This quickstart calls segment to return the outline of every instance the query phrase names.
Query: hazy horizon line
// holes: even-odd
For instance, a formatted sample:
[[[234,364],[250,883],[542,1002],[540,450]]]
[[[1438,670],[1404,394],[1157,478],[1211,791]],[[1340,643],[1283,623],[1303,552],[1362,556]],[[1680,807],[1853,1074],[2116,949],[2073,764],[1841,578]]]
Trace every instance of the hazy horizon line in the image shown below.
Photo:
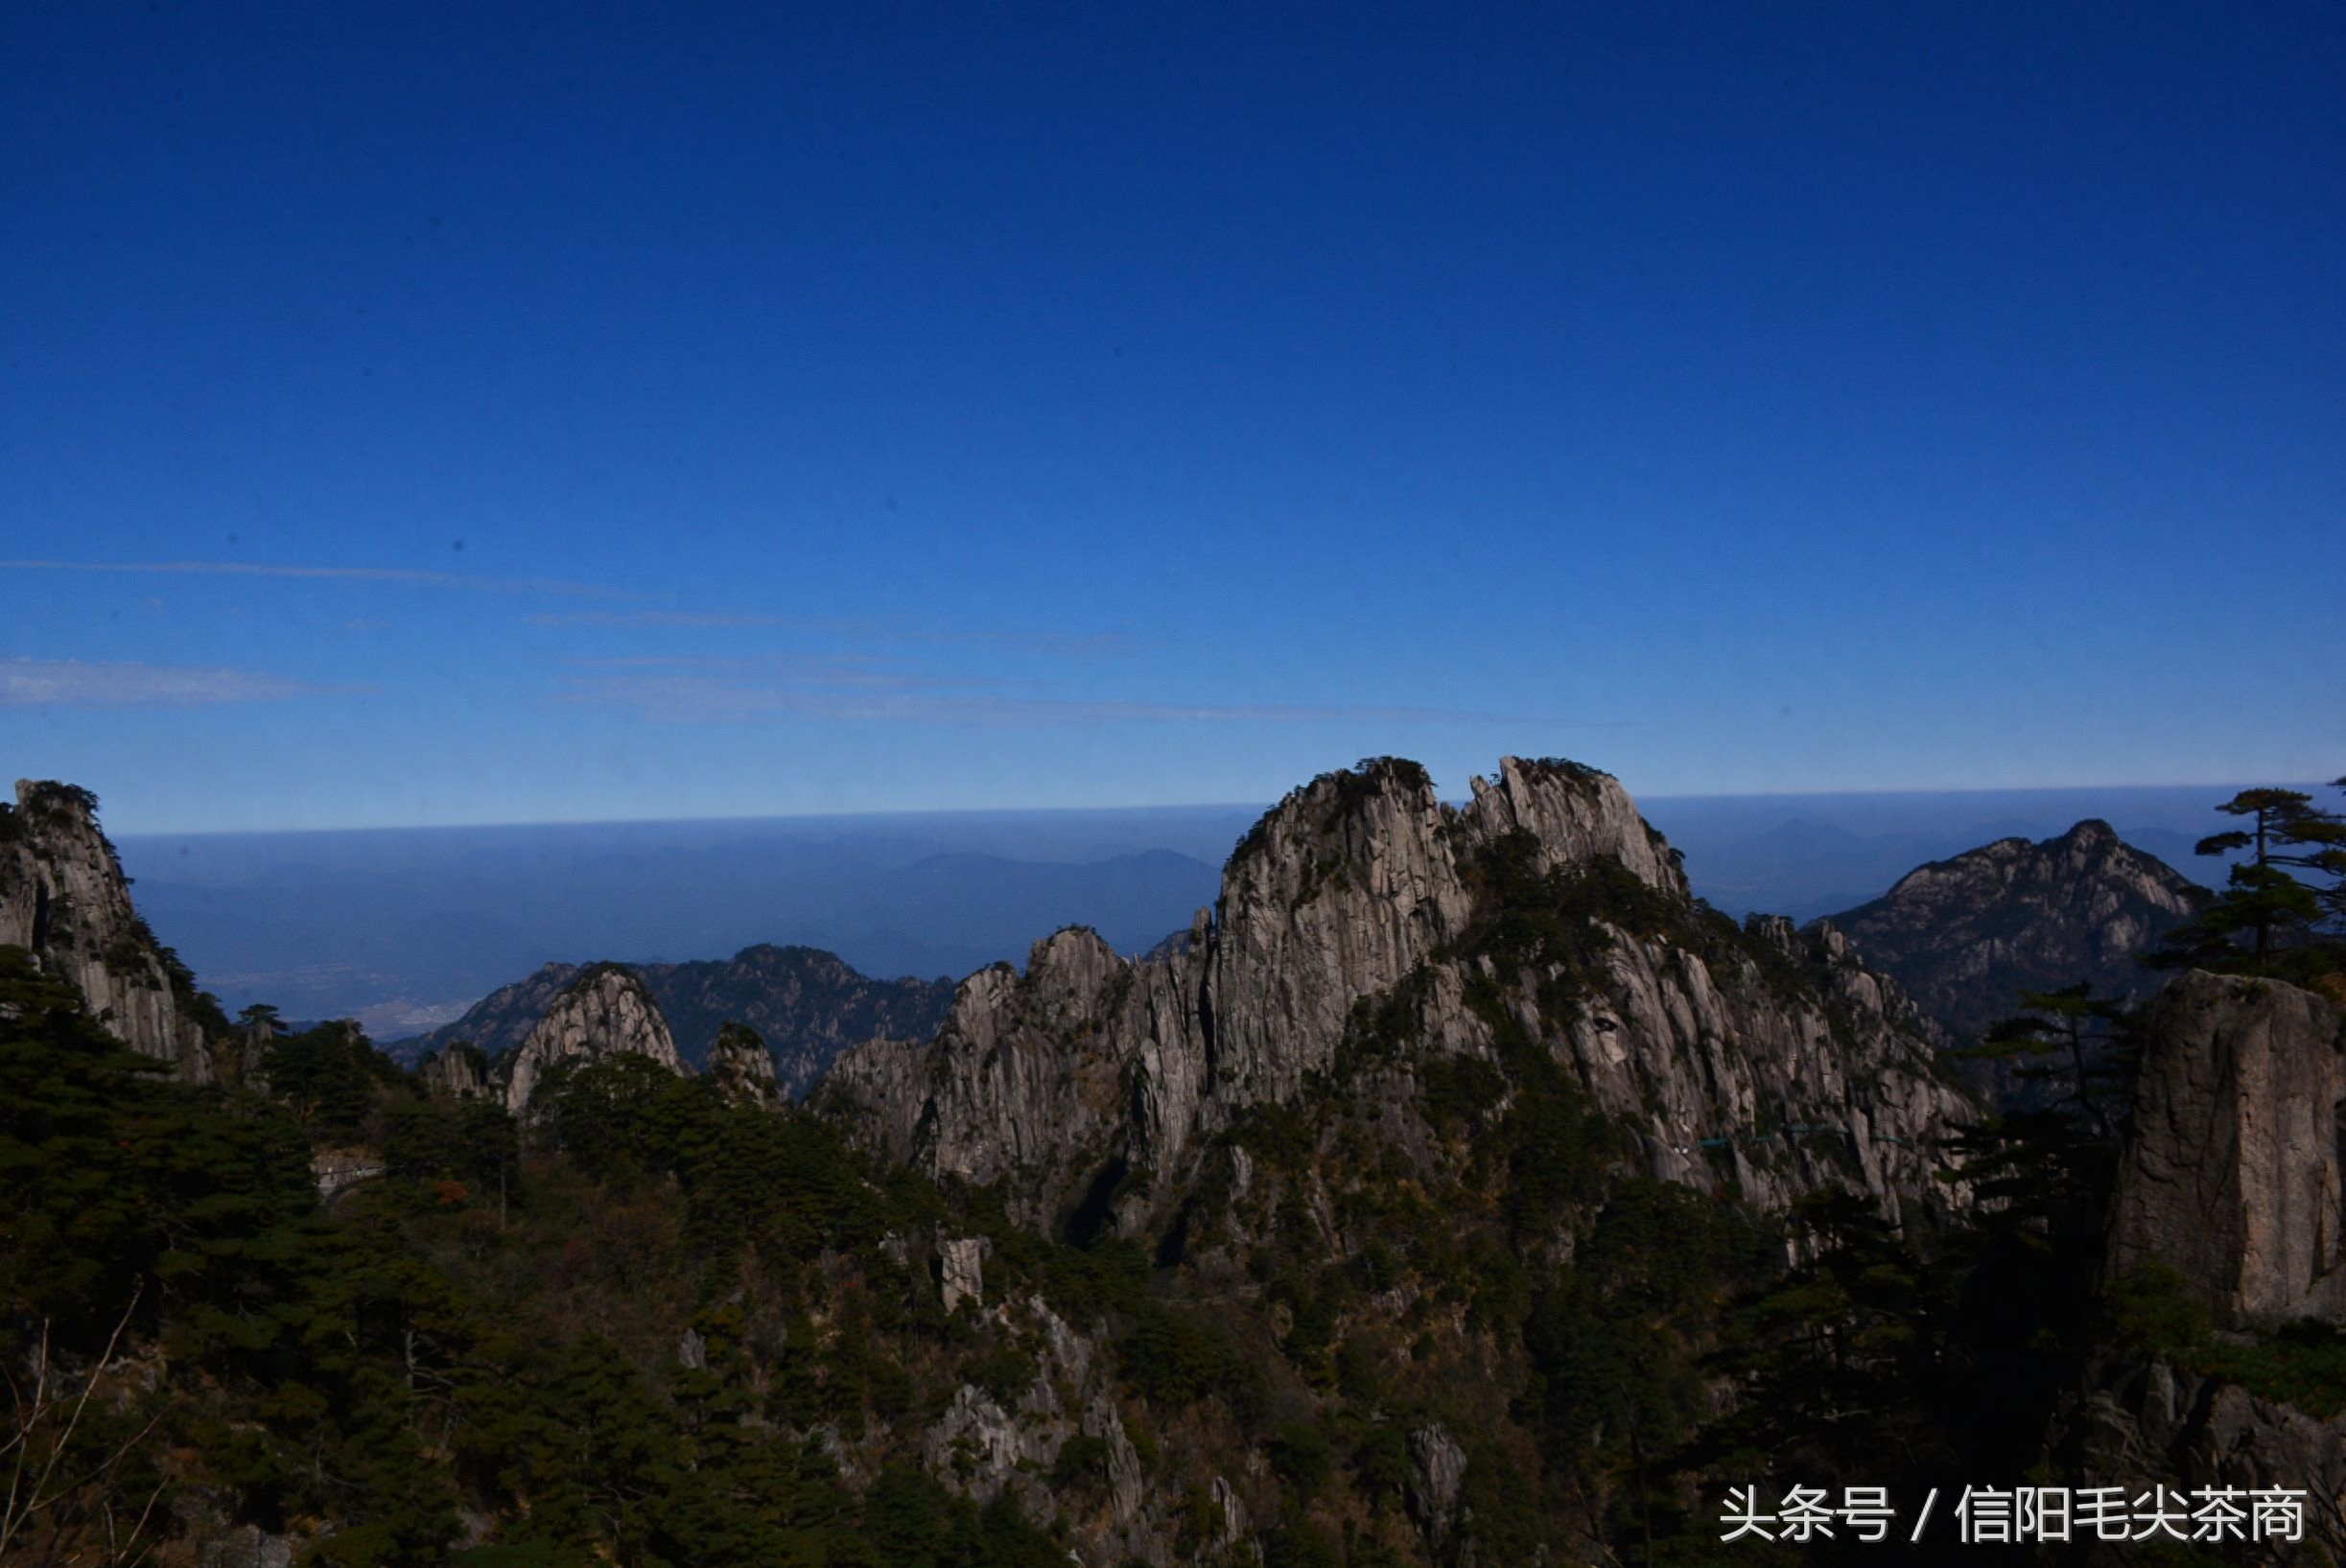
[[[136,828],[108,831],[115,840],[172,838],[417,832],[460,832],[568,828],[608,828],[991,817],[1108,815],[1115,813],[1267,811],[1279,803],[1277,798],[1265,801],[1161,802],[1137,804],[909,807],[831,811],[787,811],[671,816],[585,816],[458,822],[208,828]],[[1932,786],[1884,788],[1630,793],[1641,808],[1649,804],[1882,800],[2201,790],[2227,792],[2264,786],[2316,790],[2334,786],[2334,781],[2266,781],[2261,784],[2231,780],[2207,782]],[[1464,805],[1472,797],[1443,795],[1445,804]]]

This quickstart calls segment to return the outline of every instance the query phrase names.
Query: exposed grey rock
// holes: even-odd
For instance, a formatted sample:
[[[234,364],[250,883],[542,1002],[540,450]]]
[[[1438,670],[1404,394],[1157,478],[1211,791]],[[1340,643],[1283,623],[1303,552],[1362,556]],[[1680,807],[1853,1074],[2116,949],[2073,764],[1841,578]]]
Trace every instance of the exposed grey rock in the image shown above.
[[[696,1370],[707,1369],[706,1339],[694,1329],[687,1327],[680,1337],[676,1350],[676,1360],[684,1367]]]
[[[442,1050],[427,1054],[416,1065],[430,1092],[459,1100],[493,1098],[495,1092],[490,1082],[488,1058],[478,1046],[458,1039]]]
[[[964,1299],[974,1307],[983,1305],[983,1261],[991,1252],[992,1242],[986,1237],[950,1238],[940,1234],[935,1241],[943,1308],[949,1315]]]
[[[197,997],[192,978],[171,959],[134,909],[116,852],[98,827],[95,799],[84,790],[52,782],[17,781],[13,807],[0,807],[0,944],[29,949],[43,971],[74,984],[96,1019],[114,1037],[142,1055],[172,1064],[176,1077],[189,1082],[212,1082],[217,1070],[202,1027],[189,1013]]]
[[[659,1008],[639,977],[619,965],[598,965],[584,971],[568,986],[509,1061],[503,1065],[507,1108],[518,1115],[527,1106],[544,1071],[558,1065],[586,1065],[622,1054],[639,1054],[678,1075],[686,1072]]]
[[[516,1052],[564,992],[581,973],[584,966],[568,963],[547,963],[523,979],[500,988],[469,1008],[459,1018],[409,1041],[396,1042],[388,1048],[396,1052],[412,1051],[418,1059],[461,1040],[472,1043],[493,1060]]]
[[[2118,1174],[2108,1261],[2113,1277],[2163,1260],[2225,1327],[2264,1329],[2309,1315],[2346,1322],[2346,1259],[2341,1258],[2341,1143],[2346,1141],[2346,1015],[2327,999],[2284,982],[2193,972],[2177,977],[2152,1004],[2131,1130]]]
[[[2016,1012],[2019,994],[2090,982],[2099,994],[2124,996],[2144,988],[2137,957],[2194,909],[2206,893],[2158,858],[2126,845],[2105,822],[2087,819],[2055,838],[2035,842],[2013,836],[1911,872],[1883,897],[1833,919],[1856,940],[1869,962],[1893,977],[1960,1044],[1976,1043],[1992,1022]]]
[[[2245,1489],[2281,1488],[2305,1491],[2306,1562],[2346,1560],[2346,1417],[2326,1420],[2259,1397],[2236,1384],[2195,1374],[2160,1360],[2136,1356],[2107,1359],[2089,1371],[2087,1393],[2056,1420],[2054,1446],[2075,1453],[2075,1471],[2096,1485],[2123,1486],[2132,1494],[2162,1484],[2175,1489],[2231,1486]]]
[[[964,1385],[922,1437],[924,1465],[950,1488],[984,1503],[1007,1492],[1038,1525],[1059,1520],[1086,1562],[1143,1561],[1163,1568],[1171,1563],[1171,1533],[1151,1493],[1139,1456],[1117,1407],[1113,1378],[1094,1375],[1104,1365],[1093,1340],[1058,1318],[1040,1296],[1029,1295],[999,1304],[983,1315],[991,1330],[1037,1346],[1038,1376],[1006,1402],[982,1389]],[[1087,1489],[1073,1514],[1047,1480],[1064,1445],[1078,1434],[1099,1439],[1106,1447],[1102,1491],[1106,1507],[1095,1508]]]
[[[1211,1482],[1210,1493],[1220,1511],[1221,1521],[1213,1545],[1216,1552],[1228,1552],[1245,1539],[1248,1532],[1248,1514],[1243,1503],[1235,1489],[1226,1478],[1216,1475]]]
[[[868,978],[831,952],[803,947],[758,945],[742,949],[727,960],[630,964],[659,1003],[685,1063],[706,1066],[727,1023],[746,1027],[762,1037],[772,1057],[778,1092],[793,1098],[804,1094],[849,1044],[877,1037],[927,1037],[942,1022],[955,990],[949,980]],[[410,1043],[414,1052],[443,1049],[454,1040],[470,1040],[493,1056],[518,1048],[581,970],[572,964],[551,964],[485,997],[456,1020]]]
[[[752,1028],[737,1023],[726,1023],[720,1028],[707,1059],[706,1072],[728,1099],[743,1104],[771,1105],[780,1101],[774,1060],[764,1041]]]
[[[816,1111],[849,1124],[860,1141],[894,1163],[910,1163],[914,1159],[934,1064],[926,1040],[876,1039],[855,1046],[840,1056],[809,1098]]]
[[[293,1542],[286,1537],[271,1533],[250,1524],[238,1527],[201,1546],[196,1557],[201,1568],[292,1568],[295,1554]]]
[[[974,1384],[959,1388],[944,1415],[924,1434],[924,1462],[935,1473],[980,1502],[990,1502],[1021,1472],[1046,1467],[1065,1438],[1045,1425],[1021,1419]]]
[[[1831,927],[1801,935],[1782,922],[1742,937],[1695,907],[1675,856],[1610,777],[1576,765],[1508,761],[1464,809],[1440,803],[1421,768],[1393,761],[1322,778],[1287,797],[1247,835],[1226,868],[1218,918],[1200,917],[1186,943],[1149,961],[1125,961],[1089,931],[1065,930],[1036,947],[1023,978],[1002,965],[966,979],[945,1026],[926,1049],[875,1041],[845,1055],[816,1097],[869,1147],[935,1174],[1000,1187],[1013,1217],[1041,1226],[1090,1206],[1125,1230],[1182,1183],[1201,1140],[1256,1103],[1293,1101],[1312,1075],[1329,1070],[1364,1005],[1384,1005],[1408,1041],[1393,1096],[1409,1098],[1413,1062],[1493,1053],[1492,1025],[1468,994],[1494,984],[1528,1035],[1570,1065],[1601,1108],[1641,1129],[1656,1175],[1712,1188],[1731,1181],[1764,1205],[1855,1176],[1890,1210],[1901,1195],[1937,1203],[1958,1198],[1934,1181],[1930,1148],[1947,1127],[1971,1115],[1964,1094],[1935,1072],[1935,1040],[1926,1020]],[[1559,961],[1505,974],[1451,946],[1474,924],[1498,860],[1514,876],[1628,874],[1623,899],[1662,915],[1615,926],[1593,995]],[[1560,990],[1578,997],[1561,1015],[1540,999]]]
[[[1466,1455],[1442,1424],[1434,1423],[1414,1430],[1408,1441],[1413,1465],[1407,1499],[1411,1512],[1438,1551],[1454,1524],[1467,1463]]]
[[[1104,1440],[1108,1446],[1108,1486],[1112,1515],[1119,1531],[1130,1531],[1145,1522],[1146,1482],[1139,1456],[1128,1434],[1114,1403],[1104,1392],[1096,1392],[1085,1408],[1080,1430],[1086,1435]]]

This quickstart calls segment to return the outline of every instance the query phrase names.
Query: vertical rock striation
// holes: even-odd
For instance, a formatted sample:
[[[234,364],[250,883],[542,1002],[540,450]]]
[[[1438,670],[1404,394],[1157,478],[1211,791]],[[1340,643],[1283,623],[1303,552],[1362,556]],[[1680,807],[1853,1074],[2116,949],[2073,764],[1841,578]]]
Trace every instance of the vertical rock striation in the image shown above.
[[[211,1082],[215,1075],[213,1056],[196,1011],[204,1005],[188,973],[136,913],[116,853],[96,823],[96,800],[85,790],[59,783],[18,781],[14,807],[0,807],[0,944],[29,948],[43,970],[74,983],[99,1022],[129,1048],[170,1065],[185,1081]]]
[[[2341,1158],[2346,1155],[2346,1013],[2319,995],[2283,982],[2193,971],[2174,980],[2152,1005],[2130,1136],[2121,1158],[2107,1261],[2114,1278],[2157,1261],[2170,1266],[2223,1328],[2265,1330],[2307,1316],[2346,1323],[2346,1259],[2341,1256]]]
[[[524,1111],[545,1072],[558,1065],[586,1065],[626,1052],[641,1055],[680,1075],[686,1072],[660,1009],[641,979],[625,968],[612,963],[587,967],[565,990],[513,1055],[502,1065],[507,1108],[517,1114]]]

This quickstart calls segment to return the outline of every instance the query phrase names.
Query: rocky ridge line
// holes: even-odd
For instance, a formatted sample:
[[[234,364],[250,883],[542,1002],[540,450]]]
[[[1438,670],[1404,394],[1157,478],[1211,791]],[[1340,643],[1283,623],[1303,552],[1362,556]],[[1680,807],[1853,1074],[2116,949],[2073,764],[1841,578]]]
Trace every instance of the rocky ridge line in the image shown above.
[[[1743,932],[1692,901],[1677,857],[1611,777],[1575,764],[1508,759],[1464,808],[1443,805],[1418,764],[1387,760],[1315,779],[1265,815],[1230,858],[1217,909],[1199,913],[1188,938],[1139,963],[1119,957],[1095,933],[1070,928],[1037,944],[1023,977],[1002,965],[966,979],[944,1026],[927,1048],[875,1042],[843,1055],[815,1096],[872,1147],[937,1177],[1003,1187],[1014,1215],[1047,1226],[1118,1170],[1151,1172],[1156,1199],[1134,1198],[1118,1228],[1143,1230],[1217,1133],[1257,1104],[1292,1104],[1359,1036],[1370,1012],[1408,1038],[1388,1097],[1408,1102],[1424,1063],[1495,1057],[1494,994],[1520,1027],[1570,1068],[1598,1109],[1636,1127],[1653,1175],[1712,1188],[1733,1183],[1764,1205],[1851,1177],[1889,1207],[1903,1195],[1935,1201],[1930,1145],[1971,1112],[1964,1095],[1934,1070],[1931,1030],[1888,979],[1866,969],[1838,931],[1762,922]],[[1604,949],[1593,975],[1569,955],[1513,949],[1490,929],[1494,878],[1590,898]]]

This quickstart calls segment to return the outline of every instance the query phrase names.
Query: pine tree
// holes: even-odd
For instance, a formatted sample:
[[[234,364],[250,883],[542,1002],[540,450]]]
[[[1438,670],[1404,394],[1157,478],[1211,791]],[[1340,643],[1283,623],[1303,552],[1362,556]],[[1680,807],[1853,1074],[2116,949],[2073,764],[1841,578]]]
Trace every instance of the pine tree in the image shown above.
[[[2247,851],[2247,857],[2231,867],[2226,889],[2197,917],[2175,929],[2147,962],[2162,968],[2191,967],[2258,973],[2285,971],[2298,976],[2335,969],[2338,953],[2320,928],[2346,915],[2340,888],[2346,885],[2346,817],[2315,806],[2311,794],[2276,787],[2246,789],[2217,808],[2248,824],[2205,837],[2194,848],[2200,855],[2220,855]]]

